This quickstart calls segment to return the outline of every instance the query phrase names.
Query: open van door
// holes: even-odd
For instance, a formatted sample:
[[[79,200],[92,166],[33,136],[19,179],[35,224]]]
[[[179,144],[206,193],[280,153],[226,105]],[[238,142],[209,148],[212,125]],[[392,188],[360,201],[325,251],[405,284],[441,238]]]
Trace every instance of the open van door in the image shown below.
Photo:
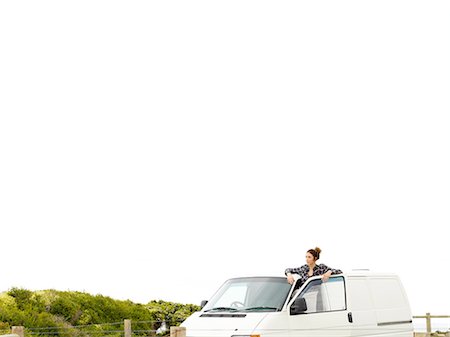
[[[324,282],[318,277],[310,278],[301,289],[299,294],[294,297],[290,302],[288,306],[289,320],[289,336],[294,337],[309,336],[314,335],[326,337],[342,337],[351,335],[352,321],[351,313],[347,311],[345,280],[343,276],[336,275],[329,278],[328,282]]]

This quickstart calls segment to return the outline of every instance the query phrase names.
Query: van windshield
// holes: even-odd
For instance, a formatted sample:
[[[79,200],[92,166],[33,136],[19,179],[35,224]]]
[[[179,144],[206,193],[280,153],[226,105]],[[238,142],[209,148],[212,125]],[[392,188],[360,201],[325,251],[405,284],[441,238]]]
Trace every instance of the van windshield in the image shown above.
[[[207,304],[204,308],[204,311],[248,311],[277,311],[281,310],[285,302],[291,287],[287,282],[286,278],[278,277],[251,277],[247,278],[237,278],[226,281]]]

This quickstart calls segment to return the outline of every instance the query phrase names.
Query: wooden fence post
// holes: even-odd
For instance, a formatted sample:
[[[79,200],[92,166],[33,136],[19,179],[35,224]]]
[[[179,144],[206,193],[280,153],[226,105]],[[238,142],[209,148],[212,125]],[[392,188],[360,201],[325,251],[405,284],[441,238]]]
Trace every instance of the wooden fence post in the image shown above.
[[[124,322],[124,337],[131,337],[132,333],[131,328],[131,320],[127,319],[125,319]]]
[[[186,337],[186,328],[184,327],[170,327],[170,337]]]
[[[13,326],[11,332],[12,334],[16,334],[20,337],[24,337],[24,327],[22,326]]]
[[[431,317],[430,313],[426,313],[426,325],[427,337],[430,337],[431,335]]]

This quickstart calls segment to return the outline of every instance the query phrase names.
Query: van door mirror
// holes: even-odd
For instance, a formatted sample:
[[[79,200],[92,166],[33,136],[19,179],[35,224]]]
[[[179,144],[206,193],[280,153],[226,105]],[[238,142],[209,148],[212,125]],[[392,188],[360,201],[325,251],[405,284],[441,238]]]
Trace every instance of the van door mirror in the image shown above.
[[[209,302],[206,300],[202,300],[200,304],[201,309]]]
[[[297,297],[291,306],[290,309],[290,315],[297,315],[305,313],[307,311],[307,307],[305,298],[301,297]]]

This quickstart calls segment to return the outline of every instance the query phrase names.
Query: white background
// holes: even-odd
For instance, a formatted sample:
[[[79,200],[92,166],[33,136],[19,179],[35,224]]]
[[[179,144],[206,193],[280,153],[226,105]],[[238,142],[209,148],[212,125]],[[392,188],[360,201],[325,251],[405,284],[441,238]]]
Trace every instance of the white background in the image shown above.
[[[302,266],[306,250],[318,246],[324,251],[319,262],[347,271],[358,268],[398,273],[404,282],[414,314],[450,314],[450,257],[448,229],[450,221],[450,3],[446,1],[237,1],[1,1],[0,8],[0,189],[1,261],[0,292],[11,288],[77,290],[145,303],[154,299],[196,304],[210,297],[225,279],[236,276],[284,274],[284,268]]]

